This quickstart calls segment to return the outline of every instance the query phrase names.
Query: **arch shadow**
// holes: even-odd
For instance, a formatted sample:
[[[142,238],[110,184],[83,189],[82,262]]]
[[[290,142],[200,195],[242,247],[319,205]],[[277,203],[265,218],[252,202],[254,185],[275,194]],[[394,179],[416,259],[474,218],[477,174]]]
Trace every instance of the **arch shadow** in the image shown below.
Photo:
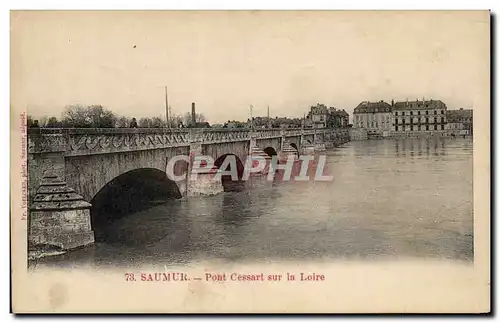
[[[232,175],[222,175],[221,179],[224,191],[240,191],[243,189],[244,183],[242,179],[244,172],[244,165],[240,158],[234,154],[227,153],[221,156],[215,160],[214,165],[219,171],[232,172],[233,170],[234,163],[227,161],[230,163],[223,169],[221,169],[225,160],[230,156],[235,159],[236,163],[237,180],[233,180]]]
[[[269,156],[271,157],[277,155],[277,154],[276,150],[272,147],[266,147],[263,151]]]
[[[300,157],[300,152],[298,146],[294,143],[290,143],[290,146],[296,150],[297,156],[298,157]]]
[[[102,240],[107,227],[115,221],[129,214],[150,208],[157,205],[162,204],[174,199],[180,199],[182,195],[176,183],[168,178],[167,174],[159,169],[149,168],[140,168],[122,174],[116,177],[105,185],[94,197],[91,201],[91,222],[95,235],[97,241]]]

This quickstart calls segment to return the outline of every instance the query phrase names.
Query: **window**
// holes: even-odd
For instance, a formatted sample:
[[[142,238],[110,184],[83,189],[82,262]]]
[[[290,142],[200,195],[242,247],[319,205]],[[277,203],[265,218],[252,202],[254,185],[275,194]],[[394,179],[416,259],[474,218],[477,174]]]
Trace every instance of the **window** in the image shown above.
[[[402,115],[405,116],[405,112],[403,110]]]
[[[421,125],[418,125],[418,131],[421,131]]]
[[[426,111],[426,115],[430,114],[429,113],[429,111]]]
[[[426,123],[428,124],[429,123],[429,119],[427,116],[425,122]]]
[[[444,110],[441,110],[441,114],[444,114]]]
[[[441,130],[444,130],[444,125],[442,123],[441,127]]]
[[[426,127],[426,131],[430,130],[429,129],[429,125],[427,123]]]
[[[437,121],[437,117],[434,117],[434,123],[439,123]]]
[[[413,116],[413,111],[410,111],[410,116]]]
[[[436,115],[437,114],[437,110],[434,110],[434,114]]]
[[[396,124],[395,128],[395,131],[398,131],[398,126]]]
[[[434,125],[434,130],[437,130],[437,124]]]
[[[398,114],[397,110],[395,113],[395,116],[399,115]]]
[[[420,111],[418,111],[418,115],[420,115]]]
[[[398,119],[396,117],[395,122],[396,126],[398,123]]]
[[[412,124],[411,127],[411,131],[415,130],[414,129]]]
[[[402,122],[402,124],[405,125],[405,119],[403,117]],[[403,127],[404,129],[404,126]]]
[[[444,117],[441,117],[441,123],[444,123]]]

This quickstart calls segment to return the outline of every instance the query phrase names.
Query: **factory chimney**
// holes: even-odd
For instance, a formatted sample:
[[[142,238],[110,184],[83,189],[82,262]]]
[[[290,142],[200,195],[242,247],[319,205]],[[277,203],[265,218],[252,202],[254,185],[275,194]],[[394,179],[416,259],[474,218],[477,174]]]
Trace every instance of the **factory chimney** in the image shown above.
[[[193,127],[196,126],[196,119],[195,104],[193,101],[192,103],[191,119],[191,123]]]

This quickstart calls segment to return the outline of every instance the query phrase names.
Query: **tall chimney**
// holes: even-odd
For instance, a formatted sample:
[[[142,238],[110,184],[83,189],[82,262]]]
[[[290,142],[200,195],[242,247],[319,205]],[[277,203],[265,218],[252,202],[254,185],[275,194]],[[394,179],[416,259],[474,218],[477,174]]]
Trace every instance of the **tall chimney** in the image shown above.
[[[195,104],[196,103],[192,102],[191,121],[192,126],[195,126],[196,124],[196,119]]]

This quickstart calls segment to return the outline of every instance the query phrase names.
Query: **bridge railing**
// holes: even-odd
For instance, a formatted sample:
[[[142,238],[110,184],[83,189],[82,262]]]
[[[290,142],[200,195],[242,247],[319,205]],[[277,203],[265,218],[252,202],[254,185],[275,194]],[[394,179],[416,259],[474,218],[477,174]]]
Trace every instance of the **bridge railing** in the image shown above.
[[[240,128],[28,128],[28,134],[106,134],[127,133],[131,134],[140,133],[147,133],[151,134],[162,133],[188,133],[192,131],[204,133],[215,132],[221,133],[234,132],[246,133],[250,132],[271,133],[296,134],[310,134],[327,132],[332,131],[348,131],[348,128],[322,128],[312,129],[290,128],[272,128],[260,129]]]
[[[106,153],[188,146],[193,142],[199,142],[208,144],[213,143],[235,142],[257,138],[276,138],[290,136],[321,134],[338,137],[349,133],[349,129],[297,129],[259,129],[239,128],[235,129],[227,128],[101,128],[97,129],[91,128],[30,128],[28,132],[28,153],[63,152],[68,156]]]

